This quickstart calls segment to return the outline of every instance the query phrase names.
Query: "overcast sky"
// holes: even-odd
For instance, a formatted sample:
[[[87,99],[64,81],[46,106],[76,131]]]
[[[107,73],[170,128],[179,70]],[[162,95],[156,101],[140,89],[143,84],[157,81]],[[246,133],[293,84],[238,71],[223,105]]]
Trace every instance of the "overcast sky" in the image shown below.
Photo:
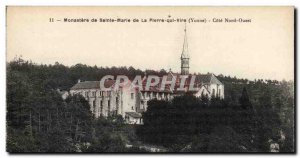
[[[187,23],[187,33],[190,59],[190,72],[223,74],[243,78],[253,79],[258,78],[283,80],[294,80],[293,9],[288,7],[259,8],[203,8],[199,7],[173,8],[154,7],[144,8],[108,8],[94,7],[88,8],[38,7],[34,8],[28,7],[9,7],[7,11],[7,61],[11,61],[16,56],[22,55],[24,59],[29,59],[36,63],[51,64],[58,62],[70,66],[78,63],[101,66],[132,66],[143,70],[148,69],[158,70],[162,69],[180,72],[180,56],[182,49],[184,34],[184,23],[156,23],[152,22],[126,23],[81,23],[49,22],[49,18],[62,20],[66,18],[128,18],[133,19],[166,18],[170,16],[174,18],[198,18],[210,20],[214,18],[238,18],[251,19],[251,23],[215,23],[211,22],[203,23]]]

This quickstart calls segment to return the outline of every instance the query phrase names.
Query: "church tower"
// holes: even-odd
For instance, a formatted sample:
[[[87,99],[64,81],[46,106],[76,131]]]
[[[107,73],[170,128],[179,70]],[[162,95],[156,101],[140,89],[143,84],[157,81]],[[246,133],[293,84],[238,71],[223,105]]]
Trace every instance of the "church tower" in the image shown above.
[[[185,24],[184,35],[184,39],[183,48],[181,56],[181,75],[189,75],[189,61],[188,48],[187,35],[186,30],[186,26]]]

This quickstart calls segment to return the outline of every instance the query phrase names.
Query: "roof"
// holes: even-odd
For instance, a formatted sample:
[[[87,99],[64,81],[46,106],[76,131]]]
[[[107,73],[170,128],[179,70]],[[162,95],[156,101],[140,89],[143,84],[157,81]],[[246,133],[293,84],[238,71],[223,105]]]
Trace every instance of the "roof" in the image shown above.
[[[214,74],[210,73],[206,73],[208,74],[204,74],[196,75],[195,83],[208,84],[222,84],[217,78]],[[174,73],[171,71],[169,71],[168,74],[168,76],[176,76],[176,83],[180,83],[180,77],[178,77],[182,74],[178,73]],[[192,75],[189,75],[187,81],[186,79],[186,84],[189,85],[189,81],[191,80]]]
[[[211,79],[211,75],[209,74],[202,75],[201,73],[201,75],[197,75],[196,77],[196,81],[202,83],[210,83]]]
[[[219,84],[222,85],[223,83],[219,81],[215,75],[213,74],[212,73],[211,83]]]
[[[161,90],[160,87],[161,85],[162,77],[159,77],[159,84],[155,86],[150,86],[148,91],[157,92],[173,93],[174,91],[176,94],[176,89],[179,88],[181,81],[180,83],[180,78],[179,76],[180,74],[169,72],[168,75],[168,81],[172,80],[172,77],[176,76],[176,78],[174,90],[172,90],[170,85],[168,84],[166,84],[164,90]],[[214,74],[212,74],[208,73],[210,74],[205,74],[197,75],[195,81],[195,85],[196,87],[200,87],[204,85],[211,84],[216,84],[223,85],[217,78]],[[71,89],[71,90],[84,89],[100,89],[100,81],[83,81],[85,82],[80,82],[74,85]],[[106,88],[114,86],[114,85],[116,81],[114,80],[105,80],[105,82],[104,84]],[[192,75],[189,75],[188,79],[186,79],[184,87],[189,87]],[[147,79],[147,77],[145,77],[142,82],[143,90],[141,91],[147,91],[145,90]],[[130,80],[128,84],[129,86],[130,82]]]
[[[214,74],[212,74],[208,73],[210,74],[205,74],[197,75],[196,78],[196,82],[198,82],[204,84],[217,84],[222,85],[222,84],[217,78]]]
[[[71,89],[71,90],[82,89],[100,89],[100,81],[83,81],[85,82],[80,82],[74,85]],[[105,87],[107,88],[112,86],[113,84],[114,86],[115,80],[106,80],[104,84]]]
[[[168,84],[165,85],[165,89],[163,90],[160,89],[162,80],[162,77],[159,77],[159,84],[155,86],[150,86],[148,91],[155,92],[159,92],[174,93],[178,94],[179,93],[186,93],[186,91],[177,91],[177,90],[180,86],[181,81],[180,80],[180,74],[176,73],[174,73],[170,71],[168,74],[167,81],[171,81],[172,79],[172,77],[176,77],[175,86],[173,90],[172,90],[170,85]],[[223,85],[217,78],[214,74],[209,73],[207,74],[196,75],[194,88],[195,87],[201,88],[202,86],[210,84],[216,84]],[[188,89],[191,83],[192,74],[191,76],[190,74],[186,80],[185,79],[184,87]],[[142,82],[143,90],[141,91],[146,91],[145,89],[147,81],[147,77],[145,77]],[[191,93],[194,93],[198,90],[193,90],[195,91]],[[206,87],[205,87],[206,89],[208,88]],[[192,91],[190,90],[189,90],[190,92]]]
[[[125,112],[125,114],[130,116],[134,118],[141,118],[142,116],[142,114],[135,112]]]
[[[163,78],[161,77],[159,77],[159,82],[158,84],[154,86],[150,86],[148,91],[147,89],[146,91],[146,87],[148,79],[149,78],[145,77],[142,82],[143,89],[142,91],[158,92],[172,93],[171,86],[167,84],[166,84],[164,89],[162,91],[161,89],[161,85]]]

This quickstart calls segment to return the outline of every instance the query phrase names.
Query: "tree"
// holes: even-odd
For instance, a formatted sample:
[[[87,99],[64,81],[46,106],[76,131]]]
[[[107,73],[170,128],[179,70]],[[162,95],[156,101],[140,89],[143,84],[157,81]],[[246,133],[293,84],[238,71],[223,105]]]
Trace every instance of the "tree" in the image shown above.
[[[248,129],[253,127],[253,113],[248,113],[246,109],[240,108],[236,106],[230,107],[222,100],[216,98],[210,101],[208,107],[207,104],[206,99],[197,98],[189,94],[176,97],[170,102],[155,100],[148,101],[149,105],[148,110],[143,115],[144,125],[139,128],[138,134],[144,141],[159,145],[163,145],[173,151],[194,151],[198,149],[200,151],[211,152],[211,148],[208,148],[209,144],[212,140],[200,139],[199,136],[211,135],[216,127],[221,126],[225,126],[233,130],[238,136],[242,138],[243,144],[246,148],[246,151],[252,151],[251,139],[254,131]],[[223,141],[224,146],[229,143]],[[201,142],[194,142],[195,139]],[[249,131],[249,135],[245,134]],[[208,137],[212,139],[213,137]]]
[[[106,120],[102,118],[94,120],[87,101],[83,97],[75,95],[64,101],[56,90],[68,90],[79,80],[99,80],[105,75],[127,75],[130,79],[136,75],[165,75],[165,70],[158,71],[152,70],[141,71],[132,67],[104,67],[90,66],[83,64],[77,64],[73,66],[65,66],[59,63],[53,65],[37,64],[19,58],[7,63],[7,91],[6,95],[7,107],[7,151],[12,152],[65,152],[85,150],[89,146],[93,146],[88,150],[119,151],[129,151],[124,146],[124,137],[120,134],[125,126],[120,116],[113,117]],[[214,97],[211,101],[206,95],[197,98],[190,94],[184,96],[176,97],[171,101],[150,100],[148,111],[143,114],[145,124],[138,128],[137,132],[142,141],[160,145],[164,145],[172,151],[179,151],[183,149],[195,151],[210,151],[209,145],[212,138],[216,143],[218,137],[227,140],[228,135],[240,136],[238,140],[243,142],[243,146],[249,151],[269,151],[269,140],[280,143],[280,151],[285,152],[293,152],[295,140],[294,121],[294,109],[295,105],[293,81],[266,81],[259,79],[255,82],[248,81],[252,84],[247,84],[247,79],[239,79],[234,77],[219,75],[219,80],[225,85],[225,100],[220,100]],[[222,126],[226,133],[222,135],[216,133],[215,128]],[[137,140],[135,134],[131,134],[129,140]],[[225,144],[219,148],[226,148]],[[112,146],[106,146],[106,142]],[[113,141],[116,145],[109,143]]]
[[[242,94],[239,100],[241,107],[245,109],[252,109],[253,108],[250,101],[246,88],[247,87],[244,87],[242,93]]]

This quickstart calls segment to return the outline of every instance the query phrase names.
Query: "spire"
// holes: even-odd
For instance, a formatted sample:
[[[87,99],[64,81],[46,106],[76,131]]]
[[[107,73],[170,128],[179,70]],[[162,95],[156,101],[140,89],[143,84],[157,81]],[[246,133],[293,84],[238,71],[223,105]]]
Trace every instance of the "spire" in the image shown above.
[[[181,58],[189,58],[188,51],[188,46],[187,35],[186,30],[187,32],[186,28],[186,24],[185,22],[184,36],[183,50],[182,51]]]
[[[184,34],[185,32],[184,39],[183,48],[181,56],[181,74],[184,75],[188,75],[189,73],[189,62],[188,47],[187,35],[186,30],[186,23],[185,25]]]

